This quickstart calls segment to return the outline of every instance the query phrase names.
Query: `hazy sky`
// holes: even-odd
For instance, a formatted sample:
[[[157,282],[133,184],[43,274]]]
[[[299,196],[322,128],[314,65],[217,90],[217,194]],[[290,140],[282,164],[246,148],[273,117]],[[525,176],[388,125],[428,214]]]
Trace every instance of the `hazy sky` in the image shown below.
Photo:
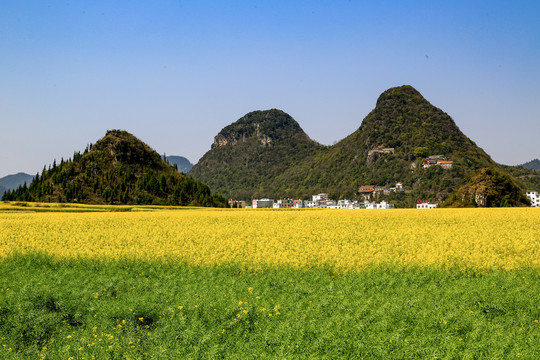
[[[500,163],[513,165],[540,157],[540,1],[292,1],[92,1],[2,0],[0,6],[0,177],[21,171],[34,174],[56,159],[71,157],[74,152],[103,137],[108,129],[126,129],[160,153],[185,156],[194,164],[209,149],[215,135],[224,127],[251,111],[278,108],[293,116],[310,137],[324,144],[330,144],[347,136],[359,127],[363,118],[372,110],[379,94],[390,87],[408,84],[419,90],[426,99],[452,116],[461,130]]]

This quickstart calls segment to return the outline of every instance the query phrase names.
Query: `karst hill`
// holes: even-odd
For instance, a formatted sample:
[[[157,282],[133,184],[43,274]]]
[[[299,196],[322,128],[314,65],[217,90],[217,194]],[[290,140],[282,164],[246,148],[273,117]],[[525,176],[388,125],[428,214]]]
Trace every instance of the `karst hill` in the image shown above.
[[[87,146],[84,152],[75,152],[73,158],[66,161],[55,162],[35,177],[29,186],[25,185],[4,194],[3,200],[39,201],[44,202],[72,202],[92,204],[148,204],[171,205],[226,206],[226,199],[218,195],[212,194],[209,187],[205,184],[177,171],[177,169],[165,162],[157,152],[128,132],[120,130],[109,130],[105,136],[94,144]]]
[[[265,111],[255,111],[248,114],[221,130],[215,137],[211,148],[190,171],[190,175],[203,181],[211,183],[212,188],[228,197],[248,199],[259,196],[266,196],[283,191],[285,184],[279,180],[281,175],[306,162],[309,158],[325,147],[310,139],[297,122],[289,115],[280,110],[273,109]]]
[[[394,186],[396,182],[402,182],[406,191],[389,196],[403,206],[411,206],[416,199],[421,199],[442,201],[450,194],[456,191],[467,174],[475,170],[496,165],[492,159],[461,131],[450,116],[430,103],[413,87],[407,85],[389,89],[380,95],[373,110],[363,119],[357,131],[332,146],[323,146],[310,139],[295,120],[280,110],[255,111],[226,127],[217,135],[211,148],[194,167],[189,174],[209,184],[211,188],[231,198],[246,199],[263,196],[276,197],[307,198],[316,193],[325,192],[334,198],[355,197],[360,185]],[[332,119],[328,119],[329,127]]]
[[[361,200],[366,199],[391,201],[399,207],[413,207],[418,200],[427,200],[457,206],[488,204],[495,206],[522,205],[527,202],[517,195],[520,189],[536,188],[540,181],[539,173],[524,168],[499,165],[461,131],[450,116],[430,103],[413,87],[406,85],[385,90],[378,98],[374,108],[359,124],[357,130],[334,145],[324,146],[311,139],[291,116],[278,109],[251,112],[222,129],[215,137],[210,149],[186,175],[181,173],[147,145],[126,131],[110,129],[104,137],[66,161],[55,162],[36,176],[31,183],[5,193],[3,200],[14,200],[54,202],[76,202],[92,204],[150,204],[173,205],[226,206],[226,198],[244,200],[263,197],[309,199],[313,194],[328,193],[330,198]],[[511,191],[499,194],[491,194],[511,183]],[[477,172],[482,169],[492,169],[486,172]],[[333,119],[327,119],[330,127]],[[479,190],[489,188],[486,193]]]

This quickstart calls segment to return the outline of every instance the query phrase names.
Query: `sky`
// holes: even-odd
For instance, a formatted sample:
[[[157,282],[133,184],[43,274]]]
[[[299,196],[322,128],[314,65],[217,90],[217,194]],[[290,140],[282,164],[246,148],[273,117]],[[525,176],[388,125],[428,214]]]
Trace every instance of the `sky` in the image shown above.
[[[215,134],[250,111],[277,108],[289,113],[311,138],[323,144],[333,144],[357,130],[365,116],[374,108],[378,96],[389,88],[406,84],[413,86],[431,103],[449,114],[464,133],[501,164],[516,165],[540,157],[540,1],[295,1],[140,1],[136,0],[92,1],[3,0],[0,4],[0,177],[19,172],[35,174],[55,160],[66,159],[103,137],[108,129],[121,129],[129,131],[161,154],[186,156],[193,164],[209,150]]]

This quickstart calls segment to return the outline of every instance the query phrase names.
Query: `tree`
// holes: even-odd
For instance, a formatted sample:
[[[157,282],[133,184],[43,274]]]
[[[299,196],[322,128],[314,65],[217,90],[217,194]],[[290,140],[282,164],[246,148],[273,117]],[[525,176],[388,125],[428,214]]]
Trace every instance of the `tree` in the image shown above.
[[[416,147],[413,152],[415,157],[418,158],[424,158],[428,156],[429,154],[429,149],[426,147]]]

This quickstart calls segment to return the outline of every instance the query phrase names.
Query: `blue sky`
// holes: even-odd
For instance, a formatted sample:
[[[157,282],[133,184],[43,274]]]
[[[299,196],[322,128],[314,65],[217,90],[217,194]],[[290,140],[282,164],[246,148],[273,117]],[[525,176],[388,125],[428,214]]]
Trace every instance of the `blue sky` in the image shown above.
[[[66,158],[102,137],[108,129],[126,129],[161,153],[185,156],[194,163],[209,149],[215,135],[224,127],[251,111],[278,107],[293,116],[310,137],[324,144],[333,144],[356,130],[365,116],[372,110],[379,94],[390,87],[408,84],[420,91],[428,101],[451,115],[461,130],[500,163],[517,164],[540,157],[540,2],[534,1],[268,1],[5,1],[0,6],[0,177],[21,171],[34,174],[55,159]]]

